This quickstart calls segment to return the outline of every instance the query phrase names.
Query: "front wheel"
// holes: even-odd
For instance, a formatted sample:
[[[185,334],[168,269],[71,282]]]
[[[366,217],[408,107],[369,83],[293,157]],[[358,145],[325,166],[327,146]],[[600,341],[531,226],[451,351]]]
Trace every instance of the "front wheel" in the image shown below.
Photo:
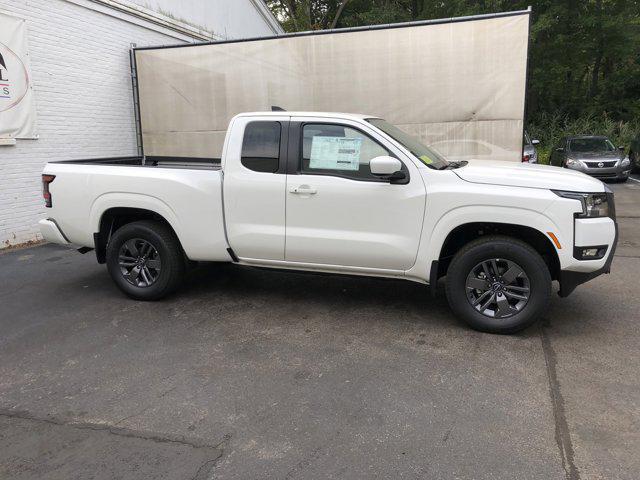
[[[163,223],[156,221],[139,221],[127,224],[115,231],[107,246],[106,261],[108,270],[114,282],[126,295],[139,300],[157,300],[172,292],[179,286],[185,272],[185,263],[179,242],[172,230]]]
[[[550,301],[552,280],[547,266],[539,254],[527,244],[516,239],[504,236],[488,236],[473,241],[462,248],[455,256],[448,269],[446,279],[446,293],[449,304],[455,314],[473,328],[480,331],[492,333],[513,333],[528,327],[542,316]]]

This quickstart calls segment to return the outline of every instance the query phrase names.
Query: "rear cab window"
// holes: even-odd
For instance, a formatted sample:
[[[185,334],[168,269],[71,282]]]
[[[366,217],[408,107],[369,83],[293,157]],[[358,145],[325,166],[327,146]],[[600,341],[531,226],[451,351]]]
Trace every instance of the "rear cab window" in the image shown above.
[[[282,127],[281,123],[277,121],[255,121],[247,124],[245,128],[241,156],[241,162],[243,166],[253,171],[267,173],[273,173],[277,172],[279,168],[280,146]]]

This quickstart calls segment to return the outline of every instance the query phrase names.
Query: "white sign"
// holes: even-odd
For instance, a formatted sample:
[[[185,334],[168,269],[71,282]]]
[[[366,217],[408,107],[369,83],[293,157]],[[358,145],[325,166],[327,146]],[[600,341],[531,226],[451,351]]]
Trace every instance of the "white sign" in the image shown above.
[[[313,169],[347,170],[351,171],[355,171],[359,170],[359,163],[362,139],[358,138],[319,136],[314,136],[312,140],[312,144],[309,167]]]
[[[0,138],[37,138],[35,127],[36,112],[34,96],[31,83],[30,68],[27,50],[26,27],[24,20],[0,13]]]

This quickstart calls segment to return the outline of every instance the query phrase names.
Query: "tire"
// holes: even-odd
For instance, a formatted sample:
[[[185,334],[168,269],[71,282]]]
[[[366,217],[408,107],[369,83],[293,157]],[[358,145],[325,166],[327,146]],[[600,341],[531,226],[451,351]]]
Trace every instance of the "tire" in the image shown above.
[[[106,257],[107,267],[110,275],[120,290],[132,298],[146,301],[157,300],[175,291],[181,283],[185,272],[185,265],[184,256],[179,241],[171,229],[161,222],[144,220],[127,224],[115,231],[107,246]]]
[[[452,311],[473,329],[483,332],[505,334],[515,333],[526,328],[542,317],[550,302],[552,280],[548,267],[538,253],[526,243],[510,237],[497,235],[483,237],[469,243],[456,253],[448,269],[446,277],[446,295]],[[482,311],[484,304],[494,298],[492,302]],[[513,281],[510,279],[521,269]],[[498,273],[491,276],[497,267]],[[479,287],[471,288],[469,284]],[[495,310],[491,317],[491,309]],[[471,302],[476,302],[475,308]]]

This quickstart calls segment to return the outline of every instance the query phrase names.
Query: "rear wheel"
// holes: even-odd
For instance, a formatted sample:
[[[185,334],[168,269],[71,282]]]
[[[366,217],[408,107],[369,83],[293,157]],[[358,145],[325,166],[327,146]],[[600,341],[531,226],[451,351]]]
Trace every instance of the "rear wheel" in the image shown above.
[[[180,285],[185,269],[185,262],[179,242],[172,230],[163,223],[155,221],[141,221],[128,224],[116,230],[109,242],[106,253],[107,267],[112,278],[118,287],[127,295],[138,300],[157,300],[172,292]]]
[[[497,236],[488,236],[470,242],[455,255],[447,272],[446,283],[446,292],[448,301],[453,312],[475,330],[493,333],[513,333],[528,327],[542,316],[550,300],[552,280],[547,266],[539,254],[526,243],[509,237]]]

